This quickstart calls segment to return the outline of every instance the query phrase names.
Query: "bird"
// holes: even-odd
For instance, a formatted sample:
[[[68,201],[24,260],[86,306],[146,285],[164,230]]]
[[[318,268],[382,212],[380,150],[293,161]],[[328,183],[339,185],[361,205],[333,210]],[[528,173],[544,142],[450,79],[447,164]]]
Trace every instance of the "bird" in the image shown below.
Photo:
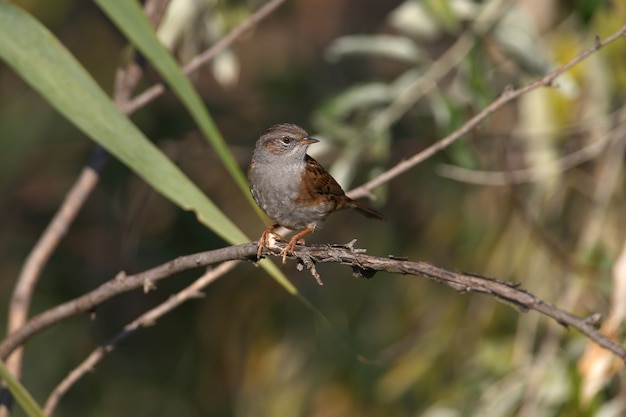
[[[278,226],[282,226],[297,232],[280,253],[284,265],[287,255],[294,250],[297,243],[302,237],[318,228],[330,213],[346,209],[353,209],[369,218],[384,220],[383,215],[362,202],[349,198],[335,179],[313,158],[306,153],[309,146],[320,141],[311,137],[304,129],[294,124],[282,123],[271,127],[260,136],[256,143],[247,174],[253,199],[272,221],[272,225],[266,228],[258,242],[257,251],[257,258],[261,257],[262,249],[268,245],[270,237]]]

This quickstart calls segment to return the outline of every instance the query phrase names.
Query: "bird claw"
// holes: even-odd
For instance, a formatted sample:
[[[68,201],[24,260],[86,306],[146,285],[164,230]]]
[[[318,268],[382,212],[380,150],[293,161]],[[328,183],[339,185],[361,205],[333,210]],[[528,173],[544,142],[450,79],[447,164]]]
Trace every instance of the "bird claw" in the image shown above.
[[[300,239],[297,239],[297,235],[296,237],[291,239],[285,248],[281,251],[279,255],[282,256],[282,263],[286,265],[286,258],[289,253],[293,253],[294,250],[296,245],[301,241],[304,242]]]
[[[279,256],[282,256],[282,263],[283,265],[286,264],[286,258],[288,254],[289,251],[287,250],[287,246],[285,249],[281,250]],[[293,251],[293,248],[290,250]]]
[[[281,236],[276,233],[273,233],[274,226],[269,226],[271,227],[266,228],[262,235],[258,241],[257,248],[257,259],[261,259],[263,249],[264,247],[269,248],[275,246],[277,241],[282,239]]]
[[[263,247],[270,248],[276,246],[276,241],[281,240],[281,236],[273,232],[274,228],[279,226],[278,225],[274,225],[266,228],[258,242],[257,253],[257,259],[260,259],[262,253]],[[310,226],[293,236],[288,243],[285,248],[280,251],[279,256],[282,256],[282,263],[286,265],[286,260],[287,256],[290,252],[293,253],[294,249],[297,244],[304,244],[303,236],[313,231],[314,227]]]
[[[282,257],[282,263],[285,264],[286,262],[286,258],[290,251],[292,254],[294,249],[297,244],[304,244],[303,236],[313,231],[315,229],[312,227],[307,227],[307,228],[293,236],[290,240],[287,245],[280,253]]]

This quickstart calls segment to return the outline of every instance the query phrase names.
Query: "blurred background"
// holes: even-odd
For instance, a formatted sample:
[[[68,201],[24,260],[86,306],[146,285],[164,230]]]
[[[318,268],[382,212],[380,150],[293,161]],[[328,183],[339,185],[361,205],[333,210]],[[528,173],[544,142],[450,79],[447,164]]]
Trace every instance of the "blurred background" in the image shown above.
[[[57,416],[429,416],[620,416],[626,413],[625,373],[606,351],[594,350],[584,337],[534,313],[523,314],[486,296],[459,293],[425,279],[379,273],[372,280],[354,278],[345,266],[319,265],[324,287],[289,261],[283,272],[332,323],[331,329],[259,269],[245,262],[207,288],[203,299],[193,300],[127,340],[75,386],[60,403]],[[507,89],[538,79],[626,23],[626,5],[623,1],[489,0],[290,0],[192,78],[243,170],[258,136],[273,123],[296,122],[322,141],[309,149],[348,191],[451,133]],[[455,271],[466,271],[514,282],[548,302],[582,317],[597,312],[609,317],[603,330],[624,341],[621,308],[626,273],[615,266],[625,246],[626,44],[622,38],[559,77],[554,88],[537,89],[499,110],[466,137],[378,189],[371,204],[386,216],[386,222],[375,222],[350,212],[335,213],[307,243],[345,243],[353,239],[370,254],[403,256]],[[97,187],[43,272],[31,309],[32,315],[87,292],[120,272],[137,273],[182,255],[225,246],[225,242],[149,188],[120,162],[109,162]],[[0,66],[0,306],[6,306],[23,262],[85,164],[94,145],[46,103],[4,64]],[[133,319],[193,281],[202,271],[192,271],[160,283],[154,292],[123,294],[95,310],[95,315],[72,318],[34,337],[26,345],[23,381],[41,403],[60,380],[87,355]],[[135,122],[254,241],[265,228],[179,102],[167,94],[132,115]],[[75,0],[39,1],[15,1],[47,26],[108,92],[112,90],[115,70],[130,55],[124,38],[93,3]],[[263,5],[257,0],[175,0],[159,31],[162,39],[184,63],[209,46]],[[160,81],[149,68],[138,90]],[[0,329],[4,334],[6,310],[1,308]]]

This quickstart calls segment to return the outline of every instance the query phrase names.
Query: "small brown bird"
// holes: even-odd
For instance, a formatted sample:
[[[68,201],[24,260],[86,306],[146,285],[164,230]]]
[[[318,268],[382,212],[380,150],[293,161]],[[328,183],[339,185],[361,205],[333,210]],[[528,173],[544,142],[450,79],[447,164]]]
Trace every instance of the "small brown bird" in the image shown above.
[[[365,204],[347,197],[339,184],[318,162],[306,153],[308,146],[319,141],[310,137],[306,131],[297,125],[284,123],[271,126],[258,140],[248,170],[248,176],[251,192],[255,201],[274,223],[263,232],[258,242],[257,254],[260,258],[263,247],[267,246],[269,238],[275,228],[281,226],[298,231],[281,252],[284,264],[288,253],[293,251],[298,240],[318,227],[331,212],[351,208],[370,218],[383,219],[382,215]]]

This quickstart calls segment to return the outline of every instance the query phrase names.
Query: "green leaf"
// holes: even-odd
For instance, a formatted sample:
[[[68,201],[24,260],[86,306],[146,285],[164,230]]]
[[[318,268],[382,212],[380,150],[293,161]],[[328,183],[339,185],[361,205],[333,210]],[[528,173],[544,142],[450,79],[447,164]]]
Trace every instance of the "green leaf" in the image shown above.
[[[83,132],[101,145],[135,172],[156,190],[185,210],[193,210],[199,219],[230,244],[239,244],[250,240],[180,170],[153,144],[142,133],[115,105],[85,70],[55,37],[40,23],[24,11],[4,1],[0,0],[0,57],[55,108]],[[297,290],[273,263],[263,261],[262,266],[290,293],[297,294]]]
[[[7,387],[20,406],[29,417],[46,417],[42,410],[30,394],[18,380],[11,374],[2,360],[0,360],[0,380],[4,380]]]
[[[242,243],[250,240],[153,144],[143,134],[127,117],[120,112],[105,93],[84,69],[47,29],[25,12],[4,2],[0,2],[0,56],[23,78],[46,98],[48,102],[86,134],[96,141],[132,169],[154,188],[184,209],[194,209],[199,217],[218,234],[230,243]]]
[[[357,84],[343,91],[324,104],[321,111],[328,117],[339,120],[349,117],[354,112],[360,109],[365,109],[389,103],[393,99],[392,91],[389,85],[381,82],[370,82],[372,83]]]
[[[159,41],[151,25],[137,1],[121,0],[95,0],[96,4],[109,16],[118,27],[152,64],[156,68],[172,90],[179,98],[188,110],[209,142],[215,150],[240,189],[249,200],[253,208],[264,218],[266,218],[252,198],[247,180],[242,172],[198,94],[193,86],[171,55]],[[297,294],[297,290],[277,267],[269,261],[260,263],[290,294]]]
[[[385,58],[407,63],[412,64],[419,63],[422,59],[422,54],[418,46],[410,39],[406,37],[389,35],[347,35],[339,38],[333,41],[326,51],[326,58],[332,62],[337,61],[345,57],[353,55],[360,55]]]
[[[208,141],[212,146],[244,195],[248,198],[252,206],[260,212],[249,191],[248,183],[245,177],[194,87],[167,49],[159,41],[149,21],[137,1],[121,0],[95,0],[96,4],[103,10],[116,25],[161,74],[168,86],[178,97],[188,110]]]

